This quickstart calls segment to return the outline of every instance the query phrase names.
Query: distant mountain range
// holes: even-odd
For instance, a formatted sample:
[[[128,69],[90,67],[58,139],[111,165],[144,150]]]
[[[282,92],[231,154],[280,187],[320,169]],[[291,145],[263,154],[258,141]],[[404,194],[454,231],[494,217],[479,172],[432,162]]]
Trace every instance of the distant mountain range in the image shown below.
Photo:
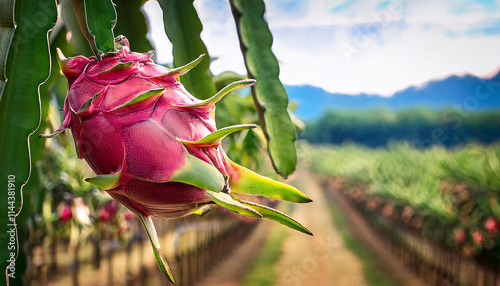
[[[361,94],[353,95],[328,92],[320,88],[308,85],[293,86],[289,85],[285,86],[291,101],[296,101],[299,105],[295,113],[301,120],[313,120],[322,115],[325,109],[343,110],[356,109],[367,109],[375,107],[384,107],[391,110],[421,106],[425,106],[435,110],[453,106],[470,112],[496,109],[500,109],[500,71],[491,77],[483,78],[468,74],[459,76],[453,75],[443,79],[432,80],[420,86],[412,86],[397,92],[390,97],[385,97],[375,94]]]

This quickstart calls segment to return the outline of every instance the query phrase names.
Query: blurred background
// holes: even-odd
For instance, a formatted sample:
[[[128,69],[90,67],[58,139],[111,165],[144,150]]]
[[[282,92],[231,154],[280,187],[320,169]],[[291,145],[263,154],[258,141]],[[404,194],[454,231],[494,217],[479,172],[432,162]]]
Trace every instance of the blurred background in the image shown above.
[[[289,109],[297,129],[299,162],[295,173],[286,180],[307,194],[314,202],[305,206],[267,201],[298,220],[314,233],[314,238],[266,221],[260,222],[216,208],[204,218],[190,216],[174,221],[155,220],[163,247],[179,285],[500,285],[500,5],[497,0],[414,0],[267,0],[265,16],[273,36],[273,51],[280,65],[280,78],[289,96]],[[100,190],[83,181],[93,173],[76,156],[69,135],[47,141],[43,155],[36,165],[37,189],[29,223],[29,285],[169,285],[157,267],[144,231],[136,217]],[[247,73],[241,53],[236,29],[228,0],[195,0],[194,5],[203,26],[201,37],[211,57],[210,69],[219,90],[231,79],[242,78]],[[163,14],[158,2],[150,0],[142,4],[142,25],[119,19],[128,9],[118,10],[118,24],[134,27],[147,34],[143,42],[131,42],[132,49],[140,53],[155,48],[155,62],[173,67],[172,46],[164,31]],[[277,179],[265,152],[264,134],[257,130],[230,136],[224,143],[232,160]],[[249,88],[222,99],[217,106],[217,124],[220,128],[234,123],[258,123]],[[60,125],[60,107],[66,92],[65,79],[60,76],[51,80],[50,92],[53,99],[48,109],[47,131]],[[69,56],[81,53],[69,44],[76,37],[62,28],[54,42]],[[126,1],[114,1],[120,9]],[[118,25],[114,34],[122,33]]]

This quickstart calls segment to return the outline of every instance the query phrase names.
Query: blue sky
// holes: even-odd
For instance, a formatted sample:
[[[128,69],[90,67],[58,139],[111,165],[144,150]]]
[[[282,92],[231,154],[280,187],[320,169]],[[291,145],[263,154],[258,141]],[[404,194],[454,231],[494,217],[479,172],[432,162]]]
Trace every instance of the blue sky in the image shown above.
[[[320,87],[328,91],[355,94],[364,92],[381,94],[387,96],[410,85],[419,85],[433,78],[441,78],[451,74],[471,73],[476,75],[485,76],[498,71],[500,64],[500,1],[483,0],[267,0],[266,18],[274,37],[273,50],[280,63],[280,78],[286,84],[297,85],[308,84]],[[240,52],[234,24],[227,0],[195,0],[195,6],[204,26],[202,37],[211,56],[219,58],[212,63],[211,69],[216,74],[229,69],[245,75],[243,60]],[[158,61],[164,63],[172,62],[171,47],[162,30],[161,16],[155,2],[146,4],[146,9],[151,16],[150,35],[154,42]]]

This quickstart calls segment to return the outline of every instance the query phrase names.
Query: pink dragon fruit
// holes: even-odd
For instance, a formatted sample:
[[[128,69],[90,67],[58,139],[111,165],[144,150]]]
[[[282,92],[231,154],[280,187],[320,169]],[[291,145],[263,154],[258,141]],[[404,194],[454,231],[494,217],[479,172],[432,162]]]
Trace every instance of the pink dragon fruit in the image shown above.
[[[493,233],[497,231],[499,229],[500,223],[496,217],[492,216],[489,216],[484,223],[484,226],[485,228],[488,232]]]
[[[455,239],[457,243],[461,243],[465,242],[466,238],[466,234],[465,230],[461,229],[458,229],[455,233]]]
[[[67,204],[66,204],[59,208],[59,216],[58,220],[61,222],[66,222],[70,220],[73,217],[72,212],[71,206]]]
[[[115,220],[119,206],[117,201],[113,200],[111,200],[106,203],[101,209],[99,213],[99,221],[103,222],[104,223],[111,223]]]
[[[268,207],[240,199],[237,194],[260,195],[297,202],[310,202],[309,198],[295,188],[259,175],[229,160],[219,143],[228,133],[256,127],[255,125],[236,125],[217,130],[214,118],[215,103],[235,88],[256,84],[254,80],[243,80],[232,83],[207,100],[199,100],[188,93],[179,81],[179,77],[187,72],[202,60],[202,56],[183,67],[171,69],[155,64],[151,59],[153,52],[143,53],[130,52],[127,39],[122,36],[116,39],[121,50],[115,53],[108,53],[99,61],[94,57],[88,58],[81,56],[66,59],[61,51],[57,50],[59,64],[68,81],[68,91],[64,106],[64,120],[61,126],[55,133],[44,137],[52,137],[69,128],[73,135],[78,156],[86,160],[97,176],[86,180],[105,190],[115,199],[139,216],[148,233],[159,265],[164,274],[172,280],[169,268],[161,254],[156,232],[150,216],[165,218],[177,218],[191,213],[202,214],[209,204],[215,203],[241,214],[254,217],[261,217],[274,220],[305,233],[311,234],[305,227],[286,215]]]

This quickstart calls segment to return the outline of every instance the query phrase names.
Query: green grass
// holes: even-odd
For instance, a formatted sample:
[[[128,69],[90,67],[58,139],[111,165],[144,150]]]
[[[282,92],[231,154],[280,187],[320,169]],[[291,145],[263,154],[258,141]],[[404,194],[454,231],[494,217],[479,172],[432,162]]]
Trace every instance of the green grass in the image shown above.
[[[374,253],[359,243],[354,239],[342,214],[333,203],[329,203],[332,216],[337,228],[341,234],[346,248],[356,255],[362,264],[362,269],[365,278],[368,284],[374,286],[398,286],[397,282],[389,276],[390,270],[385,267],[378,259]]]
[[[259,286],[274,285],[278,277],[278,274],[274,266],[280,259],[283,253],[283,244],[287,235],[287,233],[282,228],[276,227],[271,229],[272,230],[264,246],[260,251],[259,255],[253,261],[251,268],[243,279],[242,284],[244,286]]]
[[[383,205],[393,206],[399,213],[409,206],[414,213],[414,218],[421,220],[422,236],[447,247],[460,247],[455,238],[456,230],[474,231],[479,230],[488,235],[483,223],[490,217],[500,218],[500,143],[486,146],[471,144],[459,148],[449,149],[438,146],[425,149],[418,149],[408,143],[395,142],[384,148],[372,149],[354,145],[336,146],[317,146],[302,142],[299,146],[300,155],[312,171],[323,175],[347,179],[349,183],[344,185],[343,192],[347,194],[354,194],[359,191],[358,185],[366,187],[362,192],[362,199],[366,201],[372,199]],[[495,247],[500,247],[500,240],[493,237]],[[472,238],[467,236],[467,243],[473,243]]]

